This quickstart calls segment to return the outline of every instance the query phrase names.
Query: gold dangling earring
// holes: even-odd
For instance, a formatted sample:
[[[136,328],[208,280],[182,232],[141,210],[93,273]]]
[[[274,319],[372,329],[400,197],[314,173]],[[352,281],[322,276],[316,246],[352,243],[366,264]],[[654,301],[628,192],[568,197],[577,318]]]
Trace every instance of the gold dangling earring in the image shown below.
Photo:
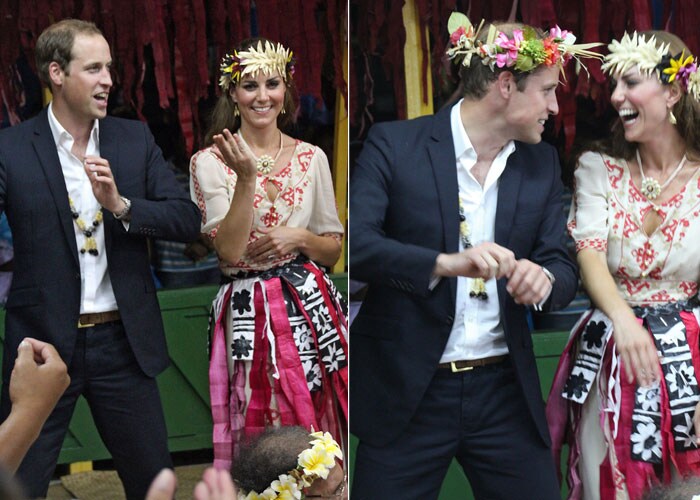
[[[283,107],[281,110],[280,114],[286,114],[286,110],[284,106]]]
[[[672,109],[669,108],[669,121],[672,125],[676,125],[677,124],[677,120],[672,110]]]
[[[238,117],[240,114],[237,102],[234,102],[233,105],[233,113],[234,117]]]

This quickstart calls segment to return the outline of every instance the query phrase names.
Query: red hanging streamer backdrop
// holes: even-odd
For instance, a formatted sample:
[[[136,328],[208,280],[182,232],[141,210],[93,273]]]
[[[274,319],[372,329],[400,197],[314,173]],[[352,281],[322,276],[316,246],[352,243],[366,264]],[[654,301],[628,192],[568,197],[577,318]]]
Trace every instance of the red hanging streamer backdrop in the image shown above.
[[[614,38],[619,39],[625,31],[647,30],[652,28],[652,0],[415,0],[422,26],[429,31],[433,75],[438,75],[448,37],[446,26],[450,11],[457,10],[466,14],[475,25],[482,19],[503,21],[508,19],[515,7],[516,21],[547,29],[555,24],[576,34],[578,43],[603,42],[607,45]],[[398,118],[405,118],[406,101],[403,76],[405,31],[401,9],[405,0],[349,0],[360,15],[351,25],[354,29],[352,36],[362,54],[353,55],[352,72],[353,94],[373,92],[372,75],[366,73],[362,82],[357,78],[358,65],[369,69],[368,59],[372,56],[380,57],[386,75],[393,85]],[[608,87],[598,61],[590,60],[585,63],[589,71],[582,70],[576,75],[573,63],[567,67],[565,84],[558,91],[560,113],[555,119],[555,132],[563,131],[566,151],[572,146],[576,133],[577,97],[593,99],[598,113],[602,113],[608,105]],[[700,11],[697,1],[677,1],[667,0],[662,3],[661,14],[663,18],[661,24],[684,40],[693,54],[700,56]],[[351,126],[367,131],[365,120],[371,116],[372,95],[361,95],[351,101]],[[422,51],[428,53],[427,40],[421,40]],[[601,52],[606,53],[606,47],[601,47]]]
[[[92,21],[101,29],[110,45],[114,62],[114,84],[121,89],[125,104],[132,106],[141,118],[146,98],[143,87],[147,61],[152,60],[155,81],[157,105],[161,108],[176,110],[185,140],[187,153],[191,153],[203,135],[198,104],[213,91],[218,93],[219,60],[238,42],[251,36],[251,2],[236,0],[1,0],[0,7],[0,110],[12,125],[20,121],[19,110],[24,102],[24,87],[16,68],[17,61],[23,53],[34,71],[34,46],[41,31],[55,21],[70,17]],[[342,0],[256,0],[256,10],[260,35],[285,44],[294,50],[297,64],[294,78],[298,94],[311,95],[321,102],[321,76],[327,48],[332,47],[333,64],[331,68],[335,87],[347,97],[347,85],[343,74],[341,40],[345,40],[344,27],[347,21],[347,3]]]

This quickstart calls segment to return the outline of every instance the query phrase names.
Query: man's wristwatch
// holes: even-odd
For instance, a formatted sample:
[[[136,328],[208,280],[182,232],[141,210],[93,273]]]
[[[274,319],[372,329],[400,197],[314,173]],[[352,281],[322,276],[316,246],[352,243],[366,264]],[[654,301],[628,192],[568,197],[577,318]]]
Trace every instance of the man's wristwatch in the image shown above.
[[[556,280],[555,276],[547,269],[543,266],[541,266],[541,268],[544,273],[549,280],[551,285],[553,286]]]
[[[128,216],[130,213],[131,205],[131,201],[127,198],[123,196],[120,196],[120,198],[126,206],[118,213],[114,213],[113,211],[113,216],[118,220],[125,220]]]

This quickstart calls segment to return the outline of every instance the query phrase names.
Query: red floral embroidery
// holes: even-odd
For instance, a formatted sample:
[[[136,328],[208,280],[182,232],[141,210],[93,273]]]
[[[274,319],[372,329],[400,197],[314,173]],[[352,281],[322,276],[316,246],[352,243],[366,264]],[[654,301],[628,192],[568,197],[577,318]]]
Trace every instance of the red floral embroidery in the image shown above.
[[[287,205],[288,206],[292,206],[294,203],[294,192],[295,192],[294,188],[290,187],[288,187],[280,196],[281,199],[284,200]]]
[[[669,302],[672,300],[671,296],[666,290],[662,290],[659,292],[651,295],[651,301],[656,302],[665,302],[663,303]]]
[[[637,202],[649,203],[646,197],[645,197],[640,193],[638,188],[633,184],[632,178],[629,181],[629,186],[628,193],[631,199]],[[648,208],[651,208],[650,204]]]
[[[623,172],[623,168],[613,163],[609,160],[605,160],[605,164],[608,170],[608,174],[611,186],[616,189],[618,186],[618,181],[622,178]]]
[[[626,214],[624,223],[623,236],[626,238],[630,238],[632,234],[633,234],[639,231],[639,227],[632,219],[631,214]]]
[[[276,209],[273,205],[268,212],[261,217],[261,222],[267,227],[273,227],[277,226],[279,222],[281,217],[279,213],[277,213]]]
[[[648,275],[649,279],[657,280],[661,280],[662,278],[662,268],[660,267],[656,267],[651,271],[650,271]]]
[[[691,281],[682,281],[678,287],[689,297],[691,297],[697,293],[698,289],[698,283]]]
[[[674,234],[678,225],[679,220],[675,219],[671,221],[671,222],[661,229],[661,231],[664,236],[666,242],[669,243],[673,241]]]
[[[306,172],[308,170],[311,159],[315,152],[315,148],[311,148],[298,154],[297,158],[302,172]]]
[[[275,178],[270,178],[269,181],[277,190],[278,192],[283,190],[284,186],[282,182],[279,180]]]
[[[304,189],[307,185],[309,183],[305,183],[302,187],[297,187],[295,190],[297,197],[297,203],[301,205],[303,203],[304,195]]]
[[[651,204],[646,204],[648,205],[643,206],[640,211],[640,218],[643,220],[650,211],[654,208]]]
[[[612,228],[616,233],[619,228],[619,220],[624,219],[625,214],[623,210],[619,210],[614,213],[613,218],[614,222]],[[617,204],[613,203],[612,202],[612,207],[615,208]]]
[[[666,226],[661,229],[661,231],[664,236],[667,243],[669,243],[673,241],[676,231],[680,226],[680,230],[678,233],[678,241],[682,240],[686,234],[683,229],[689,227],[689,221],[686,219],[672,219]]]
[[[580,251],[585,248],[592,248],[599,251],[603,252],[607,252],[607,241],[603,239],[599,238],[591,238],[587,239],[578,240],[575,242],[576,246],[576,252]]]
[[[683,199],[684,192],[686,191],[686,187],[684,185],[681,190],[675,195],[671,198],[665,203],[663,205],[665,206],[679,208]]]
[[[255,193],[254,195],[254,199],[253,204],[254,208],[259,208],[264,198],[264,196],[263,195],[259,193]]]
[[[624,266],[620,266],[616,272],[615,273],[616,276],[624,278],[629,278],[630,276],[628,272],[627,273],[627,268]]]
[[[645,289],[650,289],[650,285],[649,281],[645,280],[629,279],[620,279],[620,284],[627,289],[629,296],[633,296]]]
[[[639,265],[640,269],[645,270],[649,267],[657,253],[653,249],[649,241],[647,241],[641,248],[632,250],[632,255],[636,261]]]
[[[695,295],[698,291],[698,283],[694,281],[681,281],[677,287],[684,292],[688,297]]]
[[[202,151],[198,151],[192,158],[190,164],[190,174],[192,181],[194,189],[195,196],[198,207],[200,210],[202,219],[201,223],[202,225],[206,224],[207,219],[206,210],[206,204],[202,190],[197,176],[196,171],[197,160]]]

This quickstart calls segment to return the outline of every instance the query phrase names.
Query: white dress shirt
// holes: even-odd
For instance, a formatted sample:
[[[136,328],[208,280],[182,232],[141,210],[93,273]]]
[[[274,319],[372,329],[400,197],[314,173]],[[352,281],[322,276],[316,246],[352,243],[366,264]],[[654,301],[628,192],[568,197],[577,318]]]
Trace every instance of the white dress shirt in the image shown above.
[[[470,231],[469,239],[474,246],[484,242],[493,242],[495,238],[495,221],[498,197],[498,181],[506,166],[508,158],[515,150],[514,142],[510,141],[502,149],[493,161],[482,186],[470,172],[477,161],[477,155],[461,121],[460,111],[461,99],[451,110],[451,127],[455,152],[459,194]],[[488,300],[482,300],[468,296],[473,282],[472,278],[457,277],[457,296],[453,327],[441,359],[440,363],[470,359],[476,359],[507,354],[508,351],[500,318],[500,310],[495,277],[485,282]],[[459,251],[465,250],[460,237]]]
[[[104,224],[100,223],[93,235],[95,239],[98,252],[97,257],[88,253],[80,253],[86,238],[73,220],[73,226],[77,244],[81,278],[81,314],[111,311],[118,309],[109,274],[105,247]],[[72,153],[74,139],[57,120],[50,104],[48,110],[48,118],[64,177],[67,191],[86,226],[90,227],[97,213],[101,208],[92,191],[91,185],[83,166],[83,160]],[[89,138],[85,154],[99,157],[99,121],[95,120]]]

